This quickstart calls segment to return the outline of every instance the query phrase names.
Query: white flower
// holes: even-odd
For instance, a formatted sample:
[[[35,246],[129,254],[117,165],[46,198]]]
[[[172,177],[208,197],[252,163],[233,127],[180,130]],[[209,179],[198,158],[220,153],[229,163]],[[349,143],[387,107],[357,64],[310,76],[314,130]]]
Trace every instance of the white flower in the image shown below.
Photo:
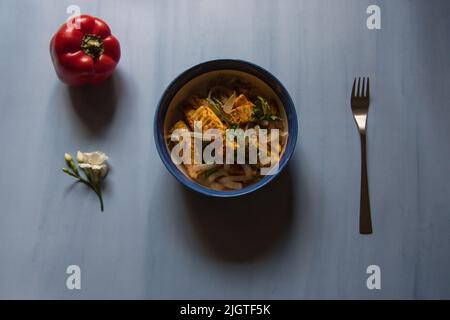
[[[78,168],[70,154],[66,153],[64,156],[68,167],[62,169],[63,172],[83,183],[91,188],[99,198],[101,211],[104,211],[104,206],[102,194],[102,182],[108,171],[108,167],[107,163],[108,157],[103,153],[98,151],[89,153],[84,153],[78,150],[77,154]],[[79,168],[84,173],[85,177],[79,172]]]
[[[98,151],[89,153],[84,153],[78,150],[77,155],[77,160],[79,164],[79,167],[86,171],[90,173],[92,178],[95,179],[102,178],[106,175],[108,171],[108,167],[106,162],[109,158],[103,153]]]

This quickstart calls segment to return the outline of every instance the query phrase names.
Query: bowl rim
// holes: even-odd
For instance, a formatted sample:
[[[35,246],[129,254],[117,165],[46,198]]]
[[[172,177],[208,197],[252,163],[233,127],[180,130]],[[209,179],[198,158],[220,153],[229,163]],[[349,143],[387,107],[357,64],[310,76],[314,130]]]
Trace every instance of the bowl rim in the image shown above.
[[[286,166],[293,154],[297,143],[298,129],[297,115],[295,106],[287,90],[283,85],[273,74],[261,67],[253,63],[238,59],[218,59],[203,62],[187,69],[169,83],[159,100],[155,113],[153,124],[155,144],[160,158],[170,173],[183,185],[201,194],[219,198],[229,198],[243,196],[254,192],[265,186],[277,177]],[[207,188],[189,179],[173,162],[167,149],[164,137],[164,124],[168,106],[174,97],[182,87],[195,78],[203,74],[221,70],[228,70],[237,71],[249,74],[257,78],[270,87],[282,102],[288,121],[288,141],[283,155],[279,162],[279,167],[277,173],[273,175],[266,176],[259,181],[240,190],[228,191],[220,191]]]

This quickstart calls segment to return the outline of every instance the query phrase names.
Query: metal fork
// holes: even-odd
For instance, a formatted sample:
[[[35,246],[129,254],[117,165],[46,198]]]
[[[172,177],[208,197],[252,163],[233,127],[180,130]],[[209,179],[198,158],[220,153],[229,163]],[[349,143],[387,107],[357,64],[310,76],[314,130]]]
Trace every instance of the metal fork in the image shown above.
[[[373,232],[372,228],[370,204],[369,195],[367,173],[366,150],[366,129],[370,100],[370,85],[369,78],[362,78],[362,83],[360,78],[354,80],[351,98],[351,106],[352,112],[360,134],[361,144],[361,184],[360,207],[360,234],[372,234]]]

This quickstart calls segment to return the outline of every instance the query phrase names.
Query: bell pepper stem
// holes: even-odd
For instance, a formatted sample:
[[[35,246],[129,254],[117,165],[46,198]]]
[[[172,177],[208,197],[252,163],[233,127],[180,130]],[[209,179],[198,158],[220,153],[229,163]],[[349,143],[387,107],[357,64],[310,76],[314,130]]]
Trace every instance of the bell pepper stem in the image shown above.
[[[88,34],[84,36],[82,41],[81,48],[86,54],[90,56],[96,60],[98,60],[102,54],[103,54],[104,50],[103,42],[101,38],[94,35],[92,35]]]

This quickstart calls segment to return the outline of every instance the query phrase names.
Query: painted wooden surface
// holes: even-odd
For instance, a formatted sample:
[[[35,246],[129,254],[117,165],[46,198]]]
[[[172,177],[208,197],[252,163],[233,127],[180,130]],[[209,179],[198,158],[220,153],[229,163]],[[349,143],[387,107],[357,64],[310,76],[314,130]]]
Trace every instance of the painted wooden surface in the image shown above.
[[[354,0],[210,1],[47,1],[0,0],[0,23],[2,49],[0,55],[0,298],[307,298],[450,298],[450,104],[450,1],[360,1]],[[174,77],[192,65],[215,58],[237,58],[251,61],[271,71],[285,84],[296,104],[299,117],[299,143],[289,167],[274,183],[254,195],[234,200],[210,200],[183,189],[165,169],[156,152],[152,131],[153,114],[162,91]],[[57,80],[48,54],[48,41],[65,18],[67,5],[79,4],[83,12],[103,17],[121,42],[124,54],[113,80],[98,89],[69,89]],[[375,235],[367,237],[358,235],[359,178],[359,140],[349,105],[352,77],[371,76],[373,97],[368,128],[369,179]],[[113,168],[105,190],[106,211],[100,214],[96,196],[61,173],[64,152],[101,149],[110,155]],[[78,264],[82,271],[82,291],[68,291],[65,286],[67,265]],[[382,30],[372,31],[366,28],[366,8],[371,3],[382,7]],[[382,290],[370,292],[366,287],[366,268],[374,263],[382,269]]]

